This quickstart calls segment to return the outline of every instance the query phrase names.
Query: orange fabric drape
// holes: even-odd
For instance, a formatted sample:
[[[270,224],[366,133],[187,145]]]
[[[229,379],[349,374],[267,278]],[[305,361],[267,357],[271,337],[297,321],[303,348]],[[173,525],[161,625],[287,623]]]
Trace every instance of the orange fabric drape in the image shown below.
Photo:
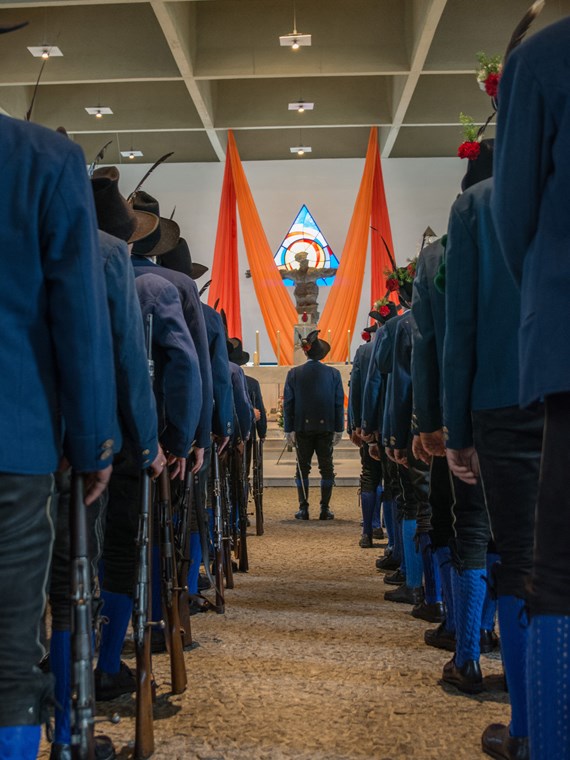
[[[370,306],[376,300],[384,297],[386,293],[386,280],[385,271],[392,269],[393,265],[386,249],[386,244],[394,258],[394,248],[384,186],[380,152],[376,152],[372,199],[371,220],[371,287]],[[397,304],[398,300],[396,293],[390,293],[391,299]]]
[[[373,189],[378,151],[378,133],[376,128],[372,128],[370,135],[362,180],[354,208],[352,217],[337,273],[319,322],[320,336],[327,341],[330,329],[331,350],[327,359],[331,362],[344,362],[348,354],[348,331],[353,336],[361,296],[367,251],[369,231],[371,220]]]
[[[238,264],[237,237],[236,197],[230,161],[227,159],[224,173],[214,254],[208,300],[208,304],[213,307],[218,300],[218,310],[223,309],[226,315],[229,337],[238,337],[241,341],[242,335]]]
[[[293,364],[294,326],[298,320],[297,313],[277,268],[256,208],[238,152],[233,133],[228,131],[228,149],[226,161],[231,167],[244,242],[256,295],[273,349],[281,364]],[[277,332],[280,332],[278,350]]]

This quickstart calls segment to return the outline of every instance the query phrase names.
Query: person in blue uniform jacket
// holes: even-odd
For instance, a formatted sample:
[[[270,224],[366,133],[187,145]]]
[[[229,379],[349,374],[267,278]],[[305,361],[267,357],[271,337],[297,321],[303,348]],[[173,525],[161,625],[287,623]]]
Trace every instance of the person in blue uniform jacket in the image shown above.
[[[570,655],[570,558],[567,539],[570,522],[570,501],[568,494],[570,407],[570,345],[567,326],[570,285],[570,220],[567,201],[570,182],[570,84],[568,61],[570,22],[569,17],[533,35],[512,53],[505,66],[500,85],[493,212],[502,252],[521,296],[520,345],[520,403],[524,408],[544,399],[546,415],[529,604],[531,615],[529,638],[529,730],[531,759],[570,756],[570,699],[566,663]]]
[[[201,390],[198,360],[192,339],[187,327],[176,287],[159,275],[145,274],[136,278],[135,283],[145,326],[149,313],[153,316],[152,351],[155,368],[154,390],[157,404],[160,443],[168,455],[168,460],[173,466],[171,477],[184,477],[187,458],[190,454],[200,416]],[[110,622],[104,627],[95,678],[96,695],[98,699],[110,699],[135,689],[133,674],[120,659],[122,644],[132,613],[132,599],[136,550],[135,543],[139,508],[140,454],[133,442],[127,438],[116,463],[111,485],[103,555],[104,572],[102,582],[105,615]],[[153,586],[153,619],[160,619],[161,598]],[[153,561],[153,581],[157,563]]]
[[[202,399],[199,425],[196,435],[196,446],[194,452],[193,472],[198,472],[203,465],[204,451],[210,444],[213,408],[213,384],[207,332],[196,283],[184,273],[160,265],[162,255],[169,253],[179,240],[180,232],[178,225],[171,220],[160,217],[160,223],[156,233],[140,243],[134,243],[131,260],[135,271],[135,277],[150,273],[161,276],[176,286],[179,293],[185,319],[194,343],[198,357],[201,377]],[[134,209],[146,211],[159,215],[159,205],[156,199],[141,190],[132,199]],[[156,258],[156,264],[151,258]]]
[[[284,430],[289,444],[296,448],[297,456],[296,481],[300,507],[294,518],[302,520],[309,520],[309,478],[312,456],[316,453],[321,477],[320,510],[319,520],[327,520],[335,518],[329,506],[334,484],[333,447],[341,440],[344,427],[344,394],[340,373],[336,368],[325,365],[320,361],[330,352],[330,344],[318,338],[318,331],[314,330],[303,341],[303,348],[307,357],[307,363],[289,370],[285,381],[283,406],[284,420]]]
[[[61,135],[35,125],[0,115],[0,216],[3,225],[0,234],[0,312],[2,316],[0,422],[3,444],[0,455],[0,605],[0,757],[31,760],[37,756],[41,723],[45,721],[51,680],[35,666],[44,653],[38,639],[53,540],[52,508],[55,473],[63,453],[77,472],[86,473],[86,504],[92,504],[101,494],[110,478],[114,441],[117,431],[112,345],[93,203],[82,150]]]
[[[154,475],[159,475],[166,460],[158,445],[156,407],[147,368],[143,327],[127,243],[150,233],[158,223],[158,218],[138,212],[133,212],[118,191],[118,170],[115,179],[93,180],[92,185],[99,229],[99,238],[112,333],[119,422],[126,435],[135,442],[140,452],[141,468],[152,468]],[[50,666],[55,679],[55,728],[50,760],[62,760],[71,757],[70,713],[71,693],[70,599],[69,594],[70,557],[69,515],[70,493],[69,478],[63,474],[58,477],[58,495],[56,532],[49,590],[52,622],[50,649]],[[96,575],[98,561],[101,555],[107,492],[87,512],[91,564]],[[114,757],[112,745],[108,737],[96,736],[96,757],[101,760]],[[102,227],[120,237],[103,232]]]

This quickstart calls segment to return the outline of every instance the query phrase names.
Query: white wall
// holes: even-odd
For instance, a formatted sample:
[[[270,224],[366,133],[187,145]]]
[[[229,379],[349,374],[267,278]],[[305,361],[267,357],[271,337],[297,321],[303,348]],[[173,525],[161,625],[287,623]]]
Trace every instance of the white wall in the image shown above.
[[[270,161],[244,162],[244,168],[271,250],[275,253],[302,204],[306,203],[336,255],[340,258],[359,186],[364,164],[364,159],[318,160],[299,159],[294,161]],[[402,263],[416,255],[423,231],[429,224],[439,235],[446,231],[449,209],[459,190],[460,179],[466,168],[459,159],[417,159],[387,159],[383,161],[384,180],[397,262]],[[144,189],[159,200],[162,215],[169,216],[176,205],[175,218],[189,244],[195,261],[211,266],[224,166],[218,163],[166,164],[157,169],[145,183]],[[253,355],[255,330],[261,331],[261,362],[273,362],[275,358],[264,327],[252,283],[244,274],[249,267],[240,232],[238,249],[244,346]],[[147,170],[149,166],[124,164],[120,167],[122,193],[128,195]],[[367,266],[352,353],[360,342],[360,331],[367,323],[370,297],[369,270]],[[321,312],[329,288],[322,288],[319,297]],[[197,284],[207,281],[208,273]]]

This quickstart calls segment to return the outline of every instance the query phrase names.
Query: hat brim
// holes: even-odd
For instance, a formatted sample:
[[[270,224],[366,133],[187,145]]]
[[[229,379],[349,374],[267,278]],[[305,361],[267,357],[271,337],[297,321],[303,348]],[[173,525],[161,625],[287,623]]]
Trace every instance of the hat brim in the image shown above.
[[[208,271],[209,271],[209,267],[201,264],[192,262],[190,277],[194,280],[198,279],[202,276]]]
[[[144,239],[155,231],[159,223],[159,219],[156,215],[146,212],[132,209],[132,213],[134,214],[136,221],[136,226],[127,243],[134,243]]]
[[[180,236],[180,229],[177,223],[172,220],[160,217],[160,238],[156,245],[150,250],[144,253],[136,253],[145,257],[157,257],[168,252],[175,247]]]
[[[329,343],[321,339],[317,339],[313,344],[307,353],[308,358],[315,360],[320,360],[326,357],[330,351],[331,347]]]

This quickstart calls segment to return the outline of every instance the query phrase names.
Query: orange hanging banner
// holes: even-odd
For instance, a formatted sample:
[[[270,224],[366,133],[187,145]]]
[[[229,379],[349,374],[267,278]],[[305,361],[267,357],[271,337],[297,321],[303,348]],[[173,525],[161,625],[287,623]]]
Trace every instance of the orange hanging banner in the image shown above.
[[[209,290],[208,304],[213,307],[217,302],[219,310],[223,309],[226,315],[229,337],[238,337],[241,341],[242,337],[237,241],[236,197],[231,166],[231,156],[227,156],[223,181],[212,270],[211,283]]]
[[[391,271],[394,267],[394,248],[384,186],[380,153],[378,150],[376,154],[373,187],[371,217],[371,287],[370,306],[375,301],[384,297],[386,293],[386,271]],[[390,293],[391,299],[399,303],[396,293]]]
[[[293,361],[294,339],[294,326],[298,320],[297,313],[277,268],[256,208],[239,155],[233,134],[229,130],[227,159],[231,167],[244,242],[256,295],[271,344],[280,364],[290,365]]]
[[[371,219],[373,190],[378,152],[378,133],[376,128],[372,128],[369,140],[363,175],[341,259],[340,264],[319,322],[320,335],[325,339],[330,332],[331,340],[331,351],[327,360],[334,362],[344,362],[348,355],[347,337],[349,332],[353,336],[360,302],[368,245],[368,238]]]

